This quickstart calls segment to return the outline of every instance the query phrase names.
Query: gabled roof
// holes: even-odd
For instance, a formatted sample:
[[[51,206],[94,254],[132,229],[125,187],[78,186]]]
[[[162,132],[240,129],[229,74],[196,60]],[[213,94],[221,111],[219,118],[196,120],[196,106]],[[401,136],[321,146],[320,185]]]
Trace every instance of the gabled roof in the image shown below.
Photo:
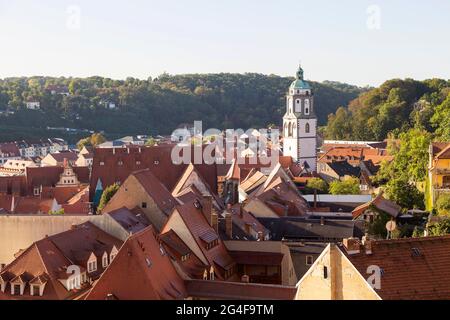
[[[217,275],[221,279],[223,279],[223,274],[216,267],[218,264],[222,269],[227,270],[235,264],[222,241],[206,219],[201,209],[196,207],[194,204],[195,201],[202,201],[192,193],[192,201],[187,201],[182,205],[177,206],[175,209],[178,213],[183,221],[187,229],[194,239],[209,265],[215,267]],[[206,243],[213,237],[218,240],[218,244],[208,250],[206,247]],[[163,230],[169,230],[170,222],[170,218]]]
[[[41,282],[47,281],[43,297],[29,296],[29,291],[25,291],[24,295],[19,297],[21,299],[37,299],[56,300],[67,299],[74,296],[76,293],[67,291],[58,279],[65,279],[68,277],[67,268],[72,265],[78,265],[83,271],[86,261],[80,261],[78,257],[87,257],[93,252],[101,254],[106,250],[111,250],[113,246],[120,247],[122,242],[106,233],[89,222],[73,228],[71,230],[48,237],[36,242],[24,251],[11,263],[2,270],[1,275],[5,275],[10,279],[21,276],[24,281]],[[98,273],[103,271],[101,263],[98,263]],[[16,297],[7,295],[9,299]]]
[[[169,215],[174,207],[179,203],[172,195],[162,182],[160,182],[154,174],[148,169],[136,172],[132,174],[139,182],[145,190],[155,202],[160,209],[167,215]]]
[[[369,266],[379,266],[381,273],[381,289],[374,289],[383,300],[424,300],[433,299],[446,300],[450,299],[450,275],[448,271],[450,267],[450,236],[436,237],[406,238],[401,239],[372,241],[372,254],[366,254],[363,249],[357,254],[349,255],[343,245],[339,247],[364,278],[368,278],[367,271]]]
[[[383,197],[383,193],[380,193],[378,196],[369,202],[359,206],[352,211],[353,218],[356,219],[368,209],[372,206],[374,206],[378,209],[384,212],[385,212],[395,218],[397,217],[401,210],[401,207],[394,202],[386,199]]]
[[[348,176],[359,177],[361,171],[359,167],[354,167],[347,162],[349,161],[333,161],[328,163],[328,165],[339,177]]]
[[[108,215],[113,219],[124,229],[131,234],[133,234],[145,229],[150,225],[150,223],[144,214],[132,212],[125,207],[106,213]]]
[[[110,265],[93,287],[86,297],[86,300],[105,300],[111,295],[120,300],[180,300],[186,298],[186,291],[183,280],[180,278],[170,260],[169,256],[161,248],[155,237],[154,230],[151,226],[131,236],[124,244],[119,251],[117,255]]]
[[[149,169],[165,186],[168,190],[172,190],[179,179],[189,164],[175,164],[172,160],[172,150],[175,145],[159,145],[161,146],[145,147],[129,146],[125,148],[98,148],[94,149],[94,157],[92,169],[91,184],[91,198],[93,197],[97,183],[100,179],[103,184],[103,189],[117,182],[123,183],[128,177],[133,172],[145,169]],[[216,165],[200,164],[195,166],[198,171],[208,184],[212,191],[217,191],[217,174]],[[118,165],[121,161],[122,165]]]

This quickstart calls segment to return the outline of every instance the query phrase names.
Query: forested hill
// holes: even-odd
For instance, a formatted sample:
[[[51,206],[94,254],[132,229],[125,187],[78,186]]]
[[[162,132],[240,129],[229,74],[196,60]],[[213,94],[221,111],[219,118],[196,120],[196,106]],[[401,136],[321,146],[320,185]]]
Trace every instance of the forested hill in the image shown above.
[[[370,140],[382,140],[391,135],[398,137],[401,133],[414,129],[433,134],[435,139],[445,141],[450,140],[450,80],[432,79],[421,81],[410,79],[393,79],[386,82],[379,87],[363,93],[346,107],[340,107],[335,114],[330,115],[325,135],[331,139]]]
[[[191,123],[195,120],[203,120],[206,127],[222,128],[258,128],[273,124],[280,125],[285,111],[284,97],[293,78],[249,73],[247,74],[200,74],[171,76],[164,74],[155,79],[141,80],[130,78],[126,80],[114,80],[100,77],[80,78],[52,78],[48,77],[8,78],[0,81],[0,141],[43,136],[58,135],[47,131],[46,127],[64,127],[104,131],[110,136],[116,136],[132,134],[170,134],[180,123]],[[335,112],[339,106],[345,106],[366,89],[337,82],[310,82],[316,94],[316,106],[320,124],[324,125],[329,114]],[[40,101],[41,111],[27,110],[25,106],[27,101]],[[109,109],[111,103],[116,105],[115,109]]]

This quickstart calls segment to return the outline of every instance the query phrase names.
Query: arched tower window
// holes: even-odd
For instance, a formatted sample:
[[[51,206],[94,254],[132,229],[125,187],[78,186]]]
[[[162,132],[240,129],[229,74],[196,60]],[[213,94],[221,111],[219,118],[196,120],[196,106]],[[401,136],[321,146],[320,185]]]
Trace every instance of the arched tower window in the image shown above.
[[[292,125],[293,124],[289,123],[288,128],[288,136],[291,137],[292,137]]]
[[[310,127],[309,123],[306,123],[305,128],[305,133],[310,133]]]

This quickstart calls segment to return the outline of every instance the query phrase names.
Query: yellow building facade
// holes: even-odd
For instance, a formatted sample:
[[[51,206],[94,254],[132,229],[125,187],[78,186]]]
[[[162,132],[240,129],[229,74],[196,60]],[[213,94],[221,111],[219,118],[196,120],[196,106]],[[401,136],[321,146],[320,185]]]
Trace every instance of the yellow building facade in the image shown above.
[[[439,196],[444,193],[450,193],[450,143],[445,143],[435,142],[430,145],[429,155],[430,154],[429,162],[428,175],[428,201],[427,205],[430,209],[434,207]]]

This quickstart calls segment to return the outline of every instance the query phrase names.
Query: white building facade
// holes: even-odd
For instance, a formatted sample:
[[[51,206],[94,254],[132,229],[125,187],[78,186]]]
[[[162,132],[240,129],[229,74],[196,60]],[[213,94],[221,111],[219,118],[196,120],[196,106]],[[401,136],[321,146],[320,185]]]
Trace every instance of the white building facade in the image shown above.
[[[292,157],[294,161],[303,166],[310,171],[316,171],[317,165],[317,118],[315,112],[314,99],[314,95],[310,86],[304,79],[303,69],[300,66],[296,75],[296,79],[291,85],[286,98],[287,110],[283,118],[283,155]]]

